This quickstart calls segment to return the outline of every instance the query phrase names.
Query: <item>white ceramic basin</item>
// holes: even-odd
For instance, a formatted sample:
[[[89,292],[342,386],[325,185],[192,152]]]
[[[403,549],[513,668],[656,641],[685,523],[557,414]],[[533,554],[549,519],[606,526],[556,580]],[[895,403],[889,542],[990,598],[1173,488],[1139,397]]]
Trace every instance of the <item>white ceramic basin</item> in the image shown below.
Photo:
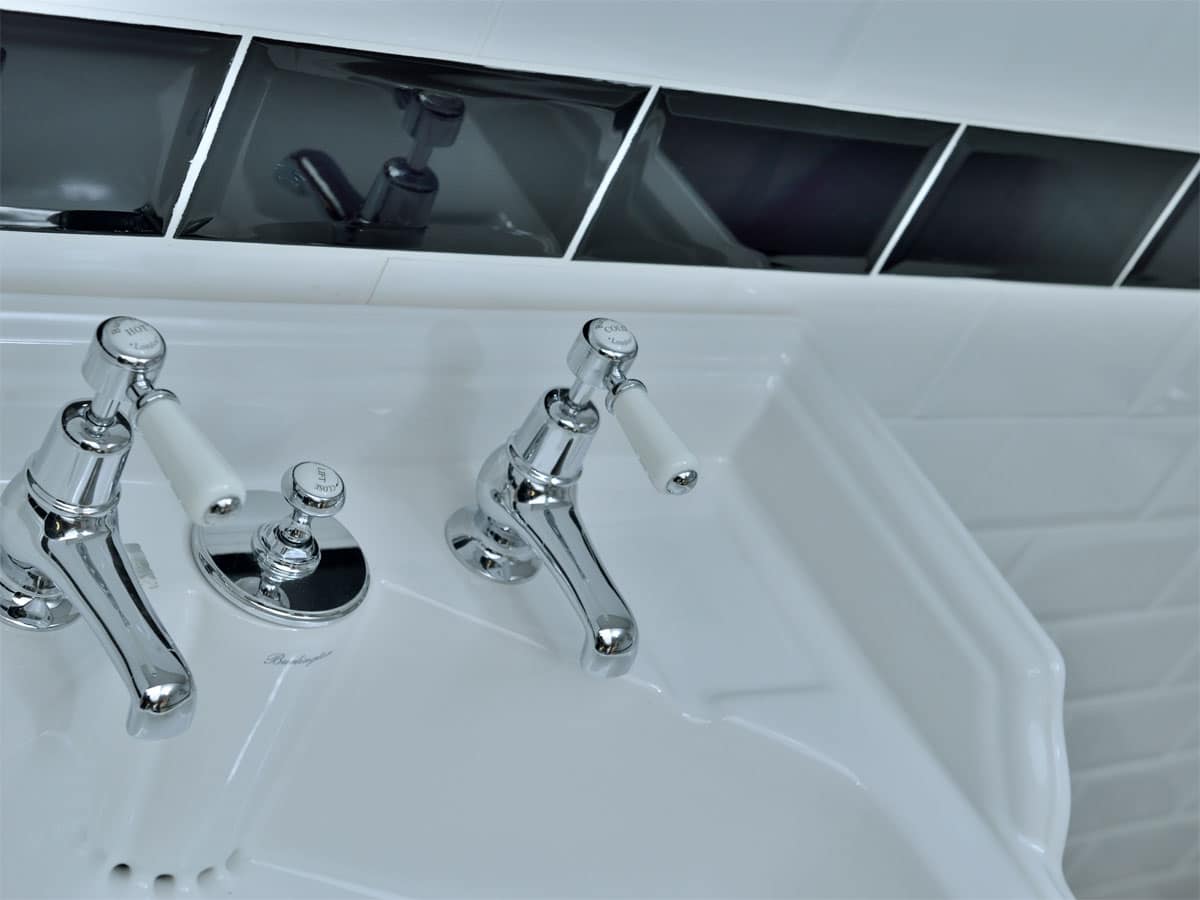
[[[187,522],[144,448],[134,448],[121,509],[123,536],[149,560],[148,595],[194,670],[199,706],[190,732],[167,743],[139,743],[124,735],[126,696],[85,624],[45,636],[0,629],[0,880],[3,897],[182,895],[253,897],[554,896],[1069,897],[1059,869],[1067,806],[1058,654],[870,412],[828,378],[791,321],[749,316],[624,316],[643,346],[637,373],[704,463],[700,488],[682,499],[653,494],[613,422],[603,425],[584,479],[581,508],[595,544],[638,620],[642,646],[631,674],[598,681],[577,669],[580,623],[548,574],[513,589],[484,582],[461,568],[442,543],[445,516],[471,498],[476,468],[545,389],[568,378],[562,361],[583,314],[304,308],[282,322],[274,309],[139,301],[116,309],[79,300],[6,297],[0,321],[0,465],[13,474],[63,403],[86,393],[77,369],[92,326],[107,314],[135,314],[159,326],[170,346],[163,377],[254,488],[272,489],[287,464],[318,457],[338,467],[349,489],[342,520],[361,541],[373,574],[368,600],[349,620],[325,629],[295,631],[247,619],[207,589],[187,554]]]

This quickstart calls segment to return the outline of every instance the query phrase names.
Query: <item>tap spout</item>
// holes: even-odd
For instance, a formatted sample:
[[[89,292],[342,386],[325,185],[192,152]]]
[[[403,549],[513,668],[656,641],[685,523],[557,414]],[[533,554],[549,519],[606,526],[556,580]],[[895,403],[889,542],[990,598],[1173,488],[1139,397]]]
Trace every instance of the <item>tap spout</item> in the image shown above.
[[[511,446],[499,448],[485,464],[479,480],[480,511],[497,525],[509,528],[536,553],[571,600],[586,630],[579,663],[589,673],[614,678],[627,673],[636,659],[637,631],[633,616],[598,557],[580,517],[576,495],[578,481],[547,477],[529,468]]]
[[[11,481],[0,498],[0,538],[5,558],[0,563],[19,566],[50,583],[91,626],[132,697],[126,724],[129,735],[153,740],[175,736],[188,728],[193,712],[195,694],[191,672],[144,595],[119,534],[116,502],[103,509],[77,507],[69,510],[41,491],[29,471]]]

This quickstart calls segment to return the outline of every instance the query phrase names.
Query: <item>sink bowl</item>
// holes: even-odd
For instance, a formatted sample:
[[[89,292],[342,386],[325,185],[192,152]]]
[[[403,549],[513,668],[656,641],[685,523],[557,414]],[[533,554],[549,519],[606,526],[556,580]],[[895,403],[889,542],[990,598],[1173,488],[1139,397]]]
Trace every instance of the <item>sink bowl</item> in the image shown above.
[[[833,379],[811,352],[796,321],[773,316],[625,316],[643,348],[636,373],[703,462],[701,487],[681,499],[653,493],[613,422],[601,427],[581,488],[581,508],[594,542],[638,620],[642,647],[628,676],[603,681],[578,670],[579,621],[548,574],[509,588],[467,573],[443,545],[442,522],[470,498],[479,462],[519,421],[536,395],[566,377],[562,357],[585,315],[570,312],[386,309],[279,308],[141,300],[103,309],[85,299],[5,296],[0,321],[0,472],[14,474],[59,405],[86,392],[76,371],[95,320],[118,312],[151,320],[170,345],[163,379],[254,488],[272,489],[282,468],[304,457],[328,460],[344,475],[349,500],[339,519],[358,537],[372,569],[371,589],[359,611],[329,628],[291,629],[247,617],[209,590],[189,557],[187,521],[144,448],[133,451],[121,503],[122,528],[152,602],[194,669],[198,709],[189,733],[165,743],[136,742],[124,735],[124,692],[86,626],[38,636],[0,628],[0,895],[15,897],[183,896],[286,897],[524,896],[1069,897],[1060,867],[1069,801],[1061,724],[1062,665],[1055,649],[871,411]]]

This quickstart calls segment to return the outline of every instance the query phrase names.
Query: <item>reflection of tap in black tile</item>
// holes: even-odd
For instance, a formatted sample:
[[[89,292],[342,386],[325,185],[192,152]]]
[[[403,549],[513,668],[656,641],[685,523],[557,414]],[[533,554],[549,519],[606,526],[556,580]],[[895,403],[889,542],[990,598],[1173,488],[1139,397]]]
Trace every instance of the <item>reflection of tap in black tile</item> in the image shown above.
[[[437,147],[451,146],[459,134],[466,105],[460,97],[449,94],[403,88],[398,88],[395,93],[396,102],[404,111],[404,128],[413,137],[414,143],[408,159],[410,166],[416,170],[426,169],[433,149]]]
[[[320,150],[307,149],[291,154],[276,170],[276,180],[291,190],[309,191],[315,195],[327,217],[343,226],[342,238],[352,243],[358,231],[365,229],[395,229],[409,246],[420,246],[424,230],[428,227],[440,185],[436,174],[430,166],[430,158],[435,148],[453,145],[459,133],[465,109],[463,98],[452,95],[410,88],[398,88],[395,92],[396,103],[403,111],[403,126],[414,141],[407,157],[396,156],[385,161],[365,197],[360,195],[334,159]]]
[[[65,210],[60,212],[53,218],[58,227],[63,230],[79,232],[146,234],[155,234],[160,235],[165,233],[165,222],[149,202],[132,211],[96,210]]]

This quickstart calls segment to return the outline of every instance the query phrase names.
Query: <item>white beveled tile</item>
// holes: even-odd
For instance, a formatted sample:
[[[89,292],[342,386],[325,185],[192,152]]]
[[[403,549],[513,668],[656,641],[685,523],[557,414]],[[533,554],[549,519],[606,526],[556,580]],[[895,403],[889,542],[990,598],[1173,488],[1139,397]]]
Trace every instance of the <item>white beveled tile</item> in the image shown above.
[[[1193,900],[1200,895],[1200,863],[1194,862],[1182,866],[1180,872],[1158,883],[1156,887],[1156,900]]]
[[[684,266],[665,266],[567,260],[555,257],[513,257],[416,252],[390,255],[369,300],[372,305],[385,306],[592,309],[596,314],[673,308],[682,312],[712,311],[731,312],[792,312],[794,305],[785,276],[791,273]],[[856,279],[825,275],[818,284],[837,295],[854,292]]]
[[[1064,720],[1070,763],[1074,772],[1081,773],[1092,768],[1147,758],[1183,749],[1195,731],[1196,711],[1200,702],[1200,690],[1192,686],[1066,703]]]
[[[878,3],[836,75],[830,97],[833,102],[882,104],[907,114],[979,120],[1002,127],[1087,135],[1112,140],[1196,148],[1200,132],[1200,92],[1194,72],[1198,46],[1195,3],[1047,3],[1036,0],[946,3],[935,0]],[[1158,107],[1139,115],[1138,107]]]
[[[1193,421],[1172,419],[1152,420],[1082,418],[1078,419],[971,419],[959,420],[893,419],[888,422],[894,434],[967,525],[976,531],[1135,518],[1189,453],[1196,433]]]
[[[1181,765],[1179,780],[1175,782],[1177,790],[1176,797],[1176,808],[1178,812],[1183,813],[1196,812],[1200,802],[1200,754],[1193,754],[1191,758]]]
[[[973,536],[993,564],[1001,574],[1007,575],[1035,539],[1035,532],[1027,530],[988,530],[975,532]]]
[[[1088,844],[1072,843],[1068,841],[1064,849],[1063,860],[1063,869],[1064,875],[1069,883],[1074,884],[1086,865],[1089,857],[1094,849],[1092,845]]]
[[[958,291],[925,288],[918,293],[900,279],[892,279],[887,290],[861,291],[859,296],[845,298],[842,302],[821,302],[810,298],[798,307],[797,316],[808,324],[814,341],[836,374],[856,389],[884,417],[907,415],[912,411],[927,388],[950,361],[963,336],[987,309],[988,302],[964,296]]]
[[[1177,522],[1065,528],[1048,531],[1037,538],[1007,578],[1031,611],[1043,622],[1117,611],[1142,610],[1151,605],[1177,574],[1190,562],[1196,546],[1200,526],[1188,519]],[[1194,639],[1197,631],[1193,627],[1188,636]],[[1068,683],[1072,678],[1068,667]]]
[[[860,0],[809,0],[803,3],[779,3],[768,0],[747,0],[732,6],[722,3],[679,4],[670,0],[571,0],[554,3],[520,0],[503,4],[480,56],[492,62],[534,62],[552,69],[729,91],[781,94],[808,99],[820,98],[870,4]]]
[[[1118,134],[1143,136],[1139,140],[1152,140],[1153,135],[1192,137],[1190,147],[1196,148],[1196,137],[1200,132],[1200,6],[1194,2],[1178,2],[1164,5],[1179,20],[1177,24],[1157,28],[1148,62],[1140,71],[1130,70],[1127,96],[1135,101],[1115,104],[1111,108],[1113,130]],[[1200,890],[1192,890],[1190,897],[1200,896]],[[1154,98],[1148,102],[1136,102],[1140,98]]]
[[[1167,872],[1180,864],[1200,839],[1200,822],[1186,821],[1170,821],[1127,831],[1116,832],[1087,841],[1086,868],[1076,873],[1076,892],[1083,897],[1090,896],[1089,888],[1147,873]]]
[[[988,468],[975,471],[975,487],[961,507],[954,507],[968,525],[993,526],[1042,522],[1084,522],[1092,520],[1131,518],[1143,509],[1157,488],[1191,448],[1195,434],[1195,422],[1174,420],[1084,419],[1029,420],[1009,424],[1008,438]]]
[[[1200,607],[1196,607],[1077,620],[1048,625],[1046,630],[1062,652],[1066,669],[1066,697],[1083,698],[1114,692],[1146,689],[1161,683],[1174,673],[1200,645]]]
[[[1153,760],[1096,772],[1091,775],[1079,776],[1073,786],[1071,822],[1072,835],[1084,836],[1090,833],[1115,828],[1135,822],[1167,817],[1186,811],[1193,806],[1200,777],[1200,761],[1195,754],[1186,754],[1159,760]]]
[[[1156,900],[1194,900],[1200,896],[1200,863],[1185,862],[1175,868],[1167,871],[1146,870],[1134,878],[1121,880],[1087,888],[1085,893],[1076,895],[1082,900]]]
[[[1200,604],[1200,551],[1196,551],[1190,560],[1171,580],[1164,591],[1155,601],[1155,605],[1159,607],[1195,606]]]
[[[1200,684],[1200,652],[1195,652],[1171,673],[1170,683],[1183,685],[1188,684]]]
[[[1186,730],[1183,738],[1171,749],[1177,751],[1181,752],[1193,750],[1200,748],[1200,722],[1191,722]]]
[[[299,38],[365,44],[459,56],[474,54],[486,35],[499,0],[405,0],[393,3],[376,0],[286,0],[190,0],[186,4],[173,0],[70,0],[64,3],[34,4],[67,15],[82,15],[98,18],[127,18],[169,26],[211,28]]]
[[[1173,346],[1164,356],[1163,360],[1144,385],[1134,406],[1134,411],[1140,414],[1191,415],[1200,417],[1200,312],[1193,312],[1191,319],[1182,326]]]
[[[1153,517],[1189,515],[1193,516],[1200,515],[1200,442],[1183,455],[1175,469],[1155,492],[1148,506],[1147,515]]]
[[[1195,305],[1175,296],[1127,298],[1098,297],[1094,291],[1067,288],[1054,296],[1008,295],[992,304],[921,404],[919,415],[932,417],[1121,415],[1128,412],[1146,388],[1147,373],[1157,370],[1178,337],[1195,319]]]
[[[972,507],[972,502],[980,488],[980,480],[992,467],[996,458],[1012,435],[1013,425],[1001,422],[928,421],[898,418],[888,423],[894,435],[960,518]]]
[[[45,294],[95,297],[229,300],[238,303],[261,301],[285,304],[366,304],[387,260],[384,255],[354,248],[294,246],[105,235],[0,231],[0,288],[7,294]]]

